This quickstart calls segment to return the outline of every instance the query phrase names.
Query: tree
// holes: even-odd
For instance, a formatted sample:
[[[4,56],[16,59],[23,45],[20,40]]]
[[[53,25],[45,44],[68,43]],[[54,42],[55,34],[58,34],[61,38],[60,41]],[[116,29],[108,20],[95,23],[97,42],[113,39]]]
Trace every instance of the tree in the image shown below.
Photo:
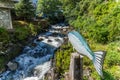
[[[20,0],[20,2],[15,5],[15,7],[16,15],[20,18],[24,19],[24,20],[33,18],[35,15],[35,9],[31,1],[29,0]]]
[[[60,11],[60,5],[61,5],[59,1],[60,0],[38,0],[37,11],[37,13],[42,13],[46,15],[48,17],[56,15],[54,14]]]

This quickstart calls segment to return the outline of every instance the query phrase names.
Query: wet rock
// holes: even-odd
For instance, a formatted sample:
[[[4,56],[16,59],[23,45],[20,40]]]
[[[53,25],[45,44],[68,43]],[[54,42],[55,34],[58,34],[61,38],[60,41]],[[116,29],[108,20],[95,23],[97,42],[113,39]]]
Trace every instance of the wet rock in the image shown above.
[[[2,51],[0,51],[0,57],[2,55],[6,55],[6,53]]]
[[[44,36],[47,40],[48,38],[48,36],[44,35],[43,38]]]
[[[53,37],[57,37],[58,35],[58,33],[53,33]]]
[[[38,45],[35,43],[30,44],[34,47],[36,47]]]
[[[47,42],[52,42],[52,40],[48,39]]]
[[[64,32],[68,31],[66,30],[68,29],[63,29]]]
[[[23,53],[25,53],[30,50],[32,49],[28,46],[25,46],[24,51],[23,49]]]
[[[5,68],[3,68],[0,70],[0,74],[4,72],[5,70]],[[1,78],[3,76],[1,75],[0,75]]]
[[[8,55],[10,51],[11,52],[12,51],[12,47],[10,47],[5,51],[6,55]]]
[[[35,41],[40,41],[45,40],[43,38],[39,38]]]
[[[62,40],[58,39],[56,39],[54,40],[60,42]]]
[[[14,44],[10,42],[8,45],[11,47],[15,45]]]
[[[16,70],[18,67],[18,63],[16,62],[9,61],[7,64],[8,69],[10,69],[12,71]]]
[[[67,37],[65,34],[64,39],[67,39],[68,41],[68,35]]]

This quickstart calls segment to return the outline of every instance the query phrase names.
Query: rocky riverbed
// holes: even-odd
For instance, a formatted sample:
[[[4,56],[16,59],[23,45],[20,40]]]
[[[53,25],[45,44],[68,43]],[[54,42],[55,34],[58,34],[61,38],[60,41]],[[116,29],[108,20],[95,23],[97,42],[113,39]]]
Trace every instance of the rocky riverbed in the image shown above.
[[[0,80],[38,80],[43,79],[44,74],[47,73],[48,70],[50,70],[52,64],[51,59],[52,58],[54,57],[54,53],[56,49],[60,47],[64,42],[64,40],[66,37],[65,33],[67,33],[67,29],[70,28],[64,24],[57,24],[55,25],[51,25],[50,29],[48,30],[47,31],[47,32],[39,34],[33,41],[33,43],[31,43],[27,46],[25,46],[21,53],[21,55],[17,57],[13,60],[8,63],[7,64],[7,71],[6,71],[0,75]]]

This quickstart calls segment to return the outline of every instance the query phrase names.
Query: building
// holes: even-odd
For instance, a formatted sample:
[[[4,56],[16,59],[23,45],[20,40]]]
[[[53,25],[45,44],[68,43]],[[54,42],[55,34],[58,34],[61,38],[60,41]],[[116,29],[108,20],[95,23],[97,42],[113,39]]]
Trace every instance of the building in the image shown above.
[[[11,9],[14,8],[13,3],[13,1],[9,0],[7,1],[0,1],[0,27],[3,27],[9,29],[13,29],[12,24],[11,13]]]
[[[21,0],[0,0],[0,27],[3,27],[9,29],[13,29],[12,24],[11,13],[11,9],[14,8],[14,4],[19,2]],[[34,6],[36,7],[36,4],[37,0],[30,0],[32,1]]]

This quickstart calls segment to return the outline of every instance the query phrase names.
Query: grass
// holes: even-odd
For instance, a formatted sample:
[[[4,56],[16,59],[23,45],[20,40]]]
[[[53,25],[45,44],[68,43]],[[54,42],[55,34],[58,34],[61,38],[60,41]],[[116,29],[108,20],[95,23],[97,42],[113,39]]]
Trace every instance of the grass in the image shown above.
[[[67,44],[62,45],[60,49],[58,50],[57,50],[55,58],[56,64],[56,73],[57,73],[59,77],[64,75],[65,72],[68,71],[70,63],[70,56],[72,51],[73,53],[73,50],[70,44],[69,43],[65,43]]]
[[[115,41],[117,42],[112,42],[107,44],[103,44],[95,43],[91,42],[90,45],[91,49],[94,51],[99,50],[103,50],[107,51],[107,52],[104,63],[103,70],[104,70],[103,73],[104,75],[104,79],[101,80],[105,80],[116,80],[120,79],[120,75],[119,77],[120,73],[120,51],[118,51],[118,47],[120,47],[120,41]],[[92,79],[99,80],[101,79],[93,66],[93,63],[92,65],[90,64],[86,66],[86,65],[85,63],[85,67],[90,67],[90,68],[92,71],[91,76],[94,78]],[[88,60],[84,61],[86,62],[87,61],[88,63]]]

